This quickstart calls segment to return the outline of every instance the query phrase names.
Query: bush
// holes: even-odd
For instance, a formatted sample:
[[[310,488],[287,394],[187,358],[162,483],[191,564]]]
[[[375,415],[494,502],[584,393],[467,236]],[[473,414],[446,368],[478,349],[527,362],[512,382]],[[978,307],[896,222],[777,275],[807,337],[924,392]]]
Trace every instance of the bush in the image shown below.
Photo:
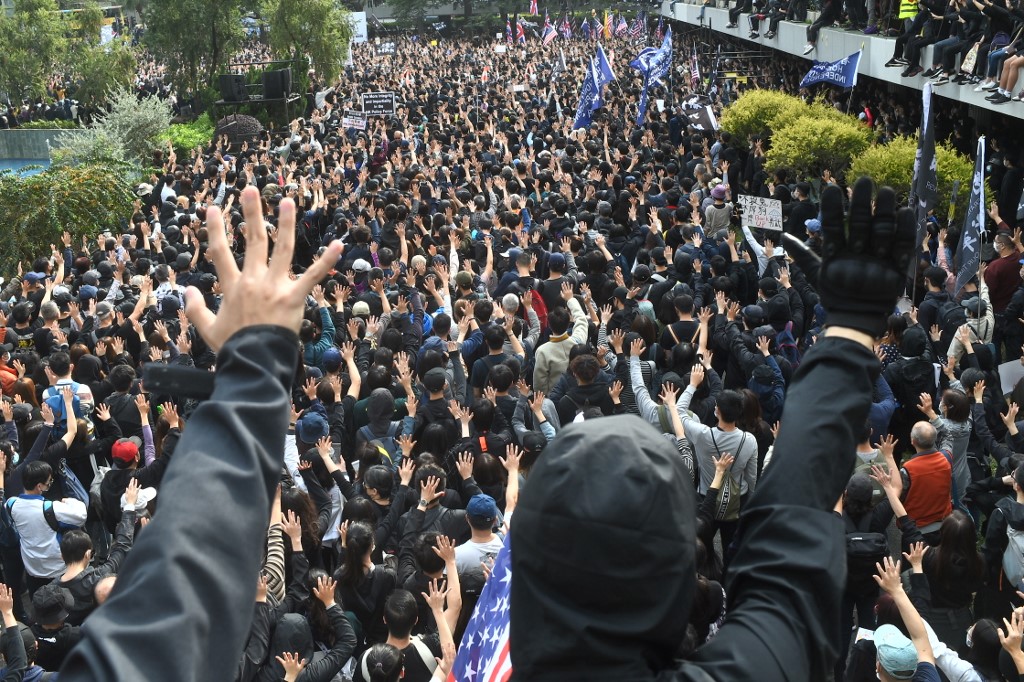
[[[18,126],[18,129],[30,130],[47,129],[75,129],[79,128],[79,124],[75,121],[58,119],[56,120],[40,120],[23,123]]]
[[[131,91],[123,90],[111,94],[108,102],[109,110],[89,127],[61,137],[57,160],[68,163],[89,163],[107,161],[129,161],[140,163],[148,159],[159,144],[160,137],[169,127],[172,116],[171,106],[167,101],[151,96],[140,99]]]
[[[133,198],[130,169],[123,164],[101,163],[77,165],[55,165],[35,175],[23,175],[7,171],[0,172],[0,215],[4,216],[4,238],[0,246],[0,271],[13,273],[19,261],[29,261],[43,253],[49,253],[49,244],[58,243],[63,231],[68,230],[76,244],[83,236],[94,237],[106,229],[117,230],[121,221],[131,214]]]
[[[738,99],[723,110],[720,120],[720,128],[732,134],[737,144],[745,145],[751,136],[774,132],[798,117],[808,113],[809,107],[800,98],[777,91],[763,90],[749,90],[741,95]]]
[[[918,136],[896,137],[886,145],[877,145],[868,149],[853,160],[848,174],[852,178],[866,175],[873,178],[877,184],[890,186],[897,192],[899,205],[906,205],[909,199]],[[948,198],[952,198],[952,186],[959,179],[960,187],[951,226],[962,227],[970,195],[974,163],[970,158],[960,154],[946,143],[936,145],[938,184],[938,196],[945,201],[936,207],[936,215],[944,222],[948,219]],[[992,196],[990,187],[986,187],[987,196]]]
[[[204,113],[196,121],[186,124],[173,124],[159,137],[162,142],[170,141],[179,157],[186,157],[198,146],[207,146],[211,144],[214,133],[214,125],[208,113]]]
[[[870,144],[871,131],[853,117],[845,116],[841,119],[827,118],[816,118],[812,115],[804,115],[791,120],[773,135],[771,147],[767,153],[765,167],[769,173],[781,169],[789,169],[797,178],[820,177],[823,170],[829,170],[837,177],[843,176],[854,158],[864,152]]]

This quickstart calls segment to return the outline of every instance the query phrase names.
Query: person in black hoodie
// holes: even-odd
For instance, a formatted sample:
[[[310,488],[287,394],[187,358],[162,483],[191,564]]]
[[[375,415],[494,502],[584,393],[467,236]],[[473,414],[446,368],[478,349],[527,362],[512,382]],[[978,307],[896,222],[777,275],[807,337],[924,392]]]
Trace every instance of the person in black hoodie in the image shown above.
[[[694,522],[696,499],[676,450],[644,422],[630,415],[593,420],[563,428],[531,471],[530,482],[521,493],[511,529],[511,659],[516,662],[511,680],[818,680],[825,679],[837,656],[839,601],[845,576],[845,553],[840,550],[841,524],[831,511],[853,469],[856,435],[867,418],[878,364],[871,350],[904,283],[914,245],[914,221],[911,209],[901,209],[897,220],[895,192],[885,187],[878,192],[874,221],[871,217],[872,183],[862,177],[852,193],[849,243],[843,226],[841,189],[829,186],[822,197],[827,259],[821,265],[798,241],[786,239],[786,248],[818,284],[831,326],[805,357],[791,388],[773,460],[739,521],[737,552],[729,567],[729,615],[715,636],[683,663],[673,660],[687,627],[696,582]]]
[[[1003,568],[1003,556],[1009,544],[1008,533],[1011,529],[1018,532],[1024,531],[1024,466],[1020,466],[1012,473],[1014,497],[1007,496],[1000,500],[989,520],[982,551],[987,569],[987,583],[989,591],[998,593],[998,597],[986,600],[988,606],[987,613],[979,614],[996,619],[1009,616],[1011,608],[1022,605],[1017,593],[1021,586],[1010,583]]]

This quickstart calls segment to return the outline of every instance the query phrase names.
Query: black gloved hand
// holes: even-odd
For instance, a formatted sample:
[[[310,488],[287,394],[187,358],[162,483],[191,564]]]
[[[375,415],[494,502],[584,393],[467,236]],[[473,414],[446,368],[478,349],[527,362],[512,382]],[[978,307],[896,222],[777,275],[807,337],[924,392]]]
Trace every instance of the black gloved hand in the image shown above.
[[[913,211],[906,207],[896,210],[896,195],[890,187],[880,188],[875,199],[875,210],[872,216],[873,182],[864,176],[855,183],[850,209],[848,230],[844,225],[842,190],[833,185],[824,188],[821,199],[821,218],[824,256],[821,260],[801,242],[788,234],[783,235],[786,250],[793,256],[811,284],[815,286],[827,311],[829,325],[849,327],[877,337],[884,332],[888,315],[892,313],[897,297],[903,292],[915,245],[915,219]]]

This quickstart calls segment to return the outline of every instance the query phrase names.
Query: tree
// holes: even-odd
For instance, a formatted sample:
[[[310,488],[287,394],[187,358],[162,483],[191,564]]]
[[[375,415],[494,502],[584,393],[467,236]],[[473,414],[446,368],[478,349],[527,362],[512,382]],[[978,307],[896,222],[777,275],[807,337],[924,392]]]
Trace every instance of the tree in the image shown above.
[[[419,24],[424,24],[427,14],[446,14],[458,3],[438,2],[431,0],[390,0],[389,5],[395,13],[396,18],[406,21],[410,21]],[[472,15],[473,4],[474,0],[462,0],[464,16],[468,17]]]
[[[897,137],[885,145],[877,145],[868,149],[852,161],[849,177],[871,176],[878,185],[888,185],[897,192],[899,204],[906,205],[909,195],[917,144],[917,135],[906,137]],[[948,199],[952,197],[952,188],[955,181],[960,182],[957,200],[951,224],[957,228],[962,227],[970,195],[974,163],[970,158],[959,153],[947,143],[943,142],[936,145],[936,159],[938,178],[937,196],[944,199],[943,203],[935,207],[935,212],[943,222],[947,221],[949,208]],[[986,196],[993,196],[991,187],[986,187]]]
[[[851,116],[819,118],[812,114],[798,116],[790,120],[772,134],[771,146],[767,153],[765,167],[770,173],[778,169],[787,169],[795,173],[797,177],[819,177],[823,171],[828,170],[838,177],[844,175],[852,159],[864,152],[870,144],[871,130]]]
[[[45,95],[48,82],[64,59],[67,41],[65,35],[65,27],[56,0],[14,0],[11,15],[0,10],[0,95],[5,94],[14,102],[24,97],[36,97]]]
[[[85,103],[102,101],[109,92],[122,90],[130,87],[137,69],[137,55],[129,43],[122,39],[116,39],[104,45],[82,45],[75,49],[73,62],[70,66],[76,86],[74,90],[74,97],[80,101]]]
[[[147,3],[144,15],[146,26],[144,42],[152,50],[158,61],[167,65],[173,83],[177,85],[180,93],[197,92],[201,87],[214,85],[217,75],[223,73],[230,57],[234,53],[244,34],[242,22],[242,0],[175,0]]]
[[[310,64],[328,82],[332,82],[340,72],[341,67],[348,55],[349,45],[353,32],[348,11],[342,8],[336,0],[266,0],[261,16],[269,23],[270,45],[277,59],[291,59],[308,58]]]
[[[76,243],[83,236],[94,237],[104,230],[115,228],[131,212],[133,199],[130,169],[120,164],[105,163],[79,166],[55,165],[35,175],[22,175],[8,171],[0,172],[0,215],[4,216],[4,238],[0,243],[0,270],[13,273],[19,261],[30,261],[41,253],[49,253],[49,244],[58,244],[63,231],[70,231]]]

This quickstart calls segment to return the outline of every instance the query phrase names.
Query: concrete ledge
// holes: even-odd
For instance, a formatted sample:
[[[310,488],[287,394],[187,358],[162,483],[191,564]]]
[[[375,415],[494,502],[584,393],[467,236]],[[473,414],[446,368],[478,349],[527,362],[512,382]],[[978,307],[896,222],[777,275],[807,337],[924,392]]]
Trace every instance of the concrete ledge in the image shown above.
[[[847,31],[836,28],[825,28],[820,31],[816,49],[804,58],[802,52],[806,42],[806,24],[780,21],[777,35],[771,40],[764,37],[768,21],[761,22],[761,37],[749,40],[749,14],[742,14],[735,29],[726,29],[729,19],[727,9],[705,7],[681,1],[674,3],[665,1],[660,12],[665,16],[693,26],[702,26],[700,15],[703,9],[703,25],[713,31],[749,42],[754,47],[777,50],[807,60],[809,69],[813,60],[824,61],[836,61],[864,47],[858,74],[921,92],[927,79],[920,77],[902,78],[900,74],[905,67],[888,68],[883,65],[893,56],[895,38],[866,35],[858,31]],[[1024,102],[1012,102],[997,106],[985,101],[988,92],[973,92],[974,86],[947,84],[932,88],[936,96],[964,103],[977,109],[971,113],[979,119],[988,118],[988,112],[1024,119]],[[931,67],[932,49],[929,45],[922,54],[921,65],[926,69]]]
[[[59,146],[57,140],[67,131],[58,129],[37,129],[23,130],[15,129],[13,130],[0,130],[0,159],[50,159],[50,148]]]

